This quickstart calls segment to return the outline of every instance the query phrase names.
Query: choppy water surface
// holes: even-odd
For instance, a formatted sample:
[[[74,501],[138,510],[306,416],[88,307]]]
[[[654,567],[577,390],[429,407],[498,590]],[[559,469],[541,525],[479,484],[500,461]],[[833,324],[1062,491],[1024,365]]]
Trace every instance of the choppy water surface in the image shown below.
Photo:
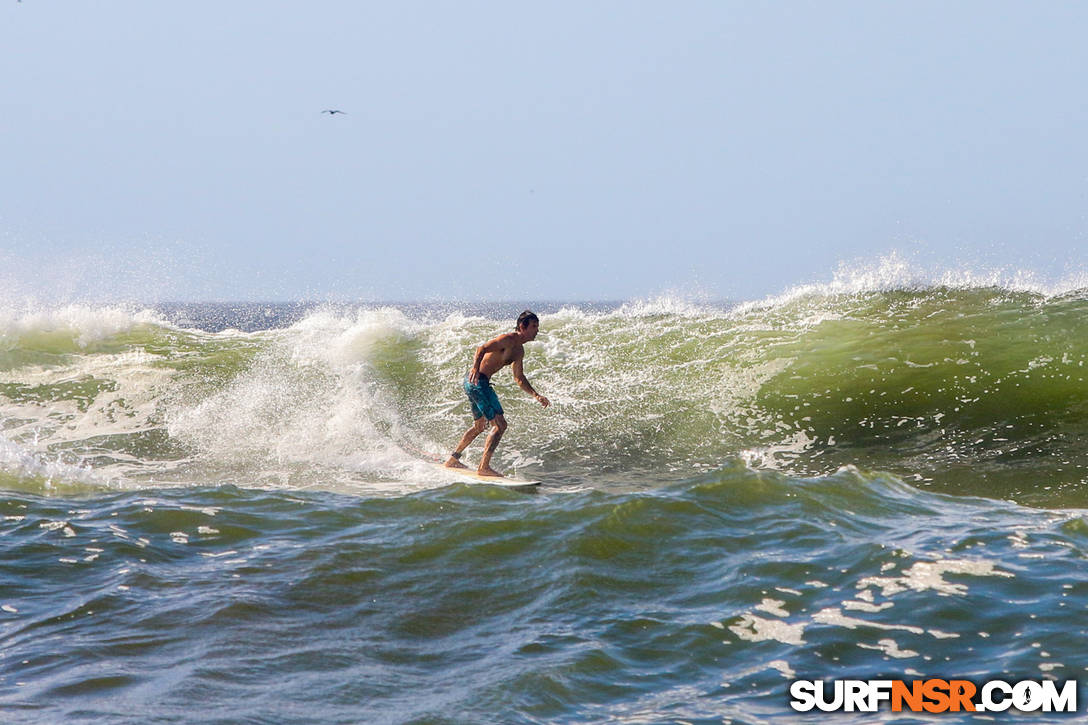
[[[448,450],[471,421],[458,384],[476,344],[508,328],[516,311],[461,307],[181,306],[148,310],[90,307],[0,309],[0,710],[12,721],[206,722],[761,721],[800,717],[788,708],[787,683],[796,678],[942,677],[1088,679],[1086,489],[1088,296],[1076,289],[1047,291],[975,284],[808,290],[761,303],[729,307],[661,301],[607,306],[545,305],[539,341],[527,345],[526,373],[554,405],[542,410],[502,372],[495,381],[512,425],[495,462],[545,481],[535,492],[453,483],[419,457]]]

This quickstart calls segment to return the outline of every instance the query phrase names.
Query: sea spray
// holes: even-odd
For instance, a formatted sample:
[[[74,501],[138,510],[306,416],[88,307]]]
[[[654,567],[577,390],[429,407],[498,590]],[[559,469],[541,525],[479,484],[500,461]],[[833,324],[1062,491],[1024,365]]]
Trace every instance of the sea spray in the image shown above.
[[[500,464],[570,478],[652,472],[651,480],[673,481],[740,461],[797,475],[821,475],[848,464],[884,470],[926,486],[1035,501],[1077,501],[1088,463],[1086,360],[1088,356],[1088,298],[1074,289],[1055,294],[999,287],[897,285],[894,275],[847,288],[841,282],[755,305],[700,305],[668,299],[630,303],[602,310],[566,305],[542,316],[542,334],[527,347],[526,373],[555,405],[547,411],[531,404],[502,372],[495,382],[512,424],[499,451]],[[88,466],[139,484],[247,482],[266,486],[407,489],[444,483],[421,468],[418,450],[439,454],[451,446],[471,419],[459,385],[476,345],[510,327],[510,320],[447,310],[317,306],[286,325],[248,332],[229,328],[215,334],[175,325],[154,312],[76,308],[6,315],[0,402],[7,438],[44,459]]]

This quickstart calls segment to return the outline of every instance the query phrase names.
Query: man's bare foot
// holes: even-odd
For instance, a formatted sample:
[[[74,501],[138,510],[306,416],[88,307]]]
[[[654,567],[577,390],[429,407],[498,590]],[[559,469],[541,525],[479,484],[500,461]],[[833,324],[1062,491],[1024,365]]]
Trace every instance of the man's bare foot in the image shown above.
[[[477,475],[481,476],[490,477],[504,477],[504,474],[496,471],[489,466],[477,470]]]
[[[457,459],[451,456],[447,460],[443,465],[448,468],[459,469],[465,469],[469,468]]]

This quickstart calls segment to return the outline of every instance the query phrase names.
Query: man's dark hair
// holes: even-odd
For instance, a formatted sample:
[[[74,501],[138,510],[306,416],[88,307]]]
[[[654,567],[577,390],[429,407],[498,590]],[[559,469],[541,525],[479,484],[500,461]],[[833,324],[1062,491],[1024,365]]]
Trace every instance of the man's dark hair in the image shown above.
[[[525,310],[518,316],[515,329],[520,330],[532,322],[536,322],[539,326],[539,319],[536,314],[528,310]]]

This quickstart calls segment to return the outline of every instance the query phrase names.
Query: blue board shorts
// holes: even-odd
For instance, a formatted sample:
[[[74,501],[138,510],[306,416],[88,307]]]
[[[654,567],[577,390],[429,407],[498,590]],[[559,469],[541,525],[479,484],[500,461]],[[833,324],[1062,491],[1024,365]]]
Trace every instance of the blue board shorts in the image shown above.
[[[504,415],[501,404],[486,375],[479,373],[477,385],[470,383],[467,374],[464,381],[464,389],[471,403],[472,413],[474,420],[484,416],[490,421],[497,415]]]

